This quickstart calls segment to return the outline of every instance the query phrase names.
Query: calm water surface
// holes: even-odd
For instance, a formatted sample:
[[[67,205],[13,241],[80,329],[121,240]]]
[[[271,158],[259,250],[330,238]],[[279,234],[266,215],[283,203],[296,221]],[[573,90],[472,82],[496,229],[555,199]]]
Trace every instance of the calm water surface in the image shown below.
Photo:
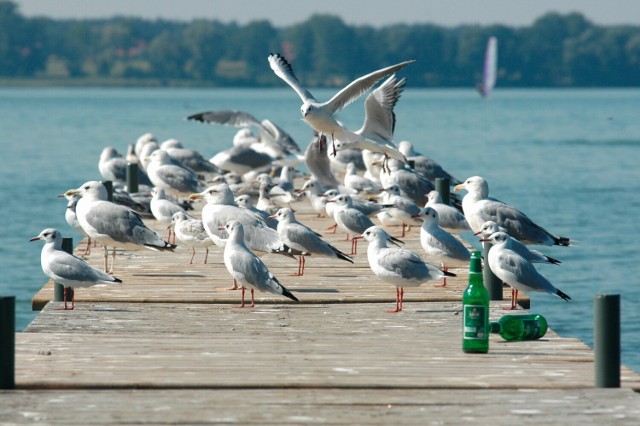
[[[640,372],[640,248],[637,221],[640,205],[640,90],[497,90],[492,98],[484,102],[471,90],[420,90],[408,88],[397,106],[396,140],[411,140],[417,148],[439,161],[447,170],[460,179],[479,174],[489,181],[491,195],[520,208],[550,231],[577,240],[575,248],[543,248],[544,253],[564,261],[560,266],[542,265],[538,269],[573,299],[569,304],[547,295],[532,294],[532,309],[546,316],[554,331],[592,343],[593,299],[598,292],[622,295],[623,363]],[[303,148],[311,137],[310,128],[299,119],[299,99],[289,88],[254,90],[218,89],[51,89],[0,89],[0,153],[3,161],[0,170],[1,197],[0,294],[17,295],[17,329],[22,331],[35,316],[30,310],[30,300],[47,280],[40,269],[40,244],[27,242],[45,227],[56,227],[79,242],[80,236],[72,234],[64,219],[65,202],[55,196],[90,179],[100,179],[97,164],[102,147],[112,145],[122,152],[142,133],[153,132],[161,140],[176,138],[188,147],[200,150],[207,158],[229,145],[235,129],[185,121],[188,114],[211,109],[236,109],[250,112],[260,118],[269,118],[288,130]],[[360,128],[363,113],[362,101],[351,105],[338,117],[351,128]],[[330,97],[333,91],[314,91],[319,100]]]

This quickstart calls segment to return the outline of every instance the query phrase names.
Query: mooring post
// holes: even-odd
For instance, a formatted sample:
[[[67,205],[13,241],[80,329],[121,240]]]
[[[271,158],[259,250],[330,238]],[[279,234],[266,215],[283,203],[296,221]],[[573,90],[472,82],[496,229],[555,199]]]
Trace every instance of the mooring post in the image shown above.
[[[620,387],[621,346],[620,333],[620,295],[616,294],[596,294],[594,301],[594,344],[595,366],[595,387],[600,388],[615,388]]]
[[[139,167],[137,163],[128,163],[126,170],[126,177],[127,191],[130,193],[137,193],[139,190],[139,174],[138,176],[139,171]]]
[[[15,296],[0,296],[0,389],[15,389]]]
[[[64,286],[59,283],[54,281],[54,301],[59,302],[64,301]],[[69,237],[63,237],[62,242],[62,249],[68,253],[73,254],[73,238]],[[68,288],[68,296],[69,294],[69,290],[74,291],[70,288]]]
[[[492,244],[488,242],[483,242],[483,257],[484,261],[483,276],[484,284],[489,294],[490,300],[503,300],[503,284],[501,280],[492,272],[488,265],[488,255],[491,248]]]
[[[441,196],[444,204],[450,205],[450,183],[448,178],[436,178],[435,183],[435,190],[438,191]]]
[[[105,187],[107,190],[108,197],[108,201],[113,201],[113,182],[108,180],[102,182]]]

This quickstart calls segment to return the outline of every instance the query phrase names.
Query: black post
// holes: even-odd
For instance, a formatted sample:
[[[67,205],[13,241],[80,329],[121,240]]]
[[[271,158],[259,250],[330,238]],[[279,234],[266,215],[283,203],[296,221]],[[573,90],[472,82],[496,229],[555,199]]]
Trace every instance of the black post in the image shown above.
[[[103,184],[107,190],[108,196],[108,201],[113,201],[113,182],[111,181],[102,181]]]
[[[450,205],[450,184],[449,179],[445,178],[436,178],[435,183],[435,190],[438,191],[441,196],[444,204]]]
[[[616,388],[620,387],[620,371],[621,361],[620,350],[621,346],[620,339],[620,295],[614,295],[596,294],[594,301],[594,344],[595,366],[595,387],[600,388]]]
[[[137,193],[139,190],[139,167],[137,163],[127,163],[126,175],[127,191],[130,193]]]
[[[483,242],[483,256],[484,260],[483,277],[484,284],[489,294],[490,300],[503,300],[503,284],[501,280],[490,270],[488,263],[488,255],[491,248],[492,244],[488,242]]]
[[[64,301],[64,287],[61,283],[54,282],[54,301],[59,302]],[[69,237],[63,237],[62,242],[62,249],[68,253],[73,254],[73,238]]]
[[[15,296],[0,296],[0,389],[15,389]]]

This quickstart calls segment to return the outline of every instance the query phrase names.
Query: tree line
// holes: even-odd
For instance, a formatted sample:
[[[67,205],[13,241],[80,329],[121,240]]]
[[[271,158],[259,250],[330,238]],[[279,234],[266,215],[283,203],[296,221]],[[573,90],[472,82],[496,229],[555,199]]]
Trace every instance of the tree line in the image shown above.
[[[267,64],[267,54],[280,51],[289,60],[306,86],[338,86],[372,70],[409,59],[417,61],[402,71],[414,87],[466,87],[475,85],[480,80],[485,46],[490,35],[498,38],[498,87],[621,87],[640,86],[640,26],[596,26],[579,13],[542,15],[529,27],[512,27],[503,25],[446,27],[430,24],[400,24],[381,27],[347,25],[338,16],[315,14],[304,22],[281,28],[274,27],[268,20],[256,20],[245,25],[202,19],[187,22],[120,17],[106,19],[64,20],[39,17],[27,18],[21,15],[16,4],[10,1],[0,1],[0,77],[7,79],[60,79],[129,80],[169,85],[252,86],[282,86]]]

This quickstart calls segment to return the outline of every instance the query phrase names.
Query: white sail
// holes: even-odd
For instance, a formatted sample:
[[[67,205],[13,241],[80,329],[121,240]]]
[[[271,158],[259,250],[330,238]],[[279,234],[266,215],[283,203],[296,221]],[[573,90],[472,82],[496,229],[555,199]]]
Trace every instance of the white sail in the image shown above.
[[[492,36],[488,41],[484,59],[483,76],[482,82],[478,85],[478,89],[482,97],[488,97],[495,85],[497,74],[497,38]]]

